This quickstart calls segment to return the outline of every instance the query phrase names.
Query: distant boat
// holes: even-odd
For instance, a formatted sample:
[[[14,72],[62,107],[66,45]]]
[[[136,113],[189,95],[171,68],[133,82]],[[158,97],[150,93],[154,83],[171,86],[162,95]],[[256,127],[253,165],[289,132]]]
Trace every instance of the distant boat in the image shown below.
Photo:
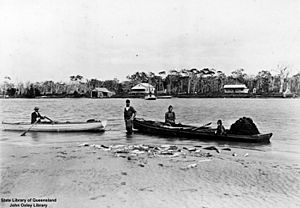
[[[156,100],[156,96],[152,94],[149,94],[145,96],[145,100]]]
[[[170,95],[166,95],[162,96],[157,96],[158,99],[171,99],[173,97]]]

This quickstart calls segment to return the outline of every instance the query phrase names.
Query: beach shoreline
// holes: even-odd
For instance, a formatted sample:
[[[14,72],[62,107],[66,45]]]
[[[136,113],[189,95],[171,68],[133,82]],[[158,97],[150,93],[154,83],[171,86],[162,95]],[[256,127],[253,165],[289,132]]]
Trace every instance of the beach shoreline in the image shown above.
[[[18,198],[45,198],[56,199],[56,202],[43,203],[49,207],[197,207],[300,207],[300,166],[298,160],[286,160],[279,155],[260,151],[242,149],[215,147],[218,149],[205,149],[205,147],[196,147],[199,155],[194,155],[195,147],[177,147],[180,151],[175,155],[141,154],[131,155],[127,152],[115,153],[119,145],[105,146],[101,147],[101,143],[93,144],[65,144],[24,146],[5,143],[1,143],[1,198],[7,199]],[[3,202],[0,207],[10,207],[10,202]]]

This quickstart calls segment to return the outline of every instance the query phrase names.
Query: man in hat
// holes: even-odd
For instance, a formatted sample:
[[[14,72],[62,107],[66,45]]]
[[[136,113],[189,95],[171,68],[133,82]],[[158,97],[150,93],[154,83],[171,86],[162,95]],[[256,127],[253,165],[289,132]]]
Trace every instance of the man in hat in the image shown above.
[[[128,134],[132,134],[133,124],[133,119],[135,118],[136,114],[136,110],[131,106],[130,105],[130,100],[126,100],[126,105],[124,109],[124,117],[126,128]]]
[[[34,112],[32,112],[31,117],[31,124],[34,124],[37,120],[37,123],[40,122],[41,119],[45,119],[46,117],[45,116],[41,116],[39,112],[37,111],[39,111],[39,107],[35,107],[34,110]]]

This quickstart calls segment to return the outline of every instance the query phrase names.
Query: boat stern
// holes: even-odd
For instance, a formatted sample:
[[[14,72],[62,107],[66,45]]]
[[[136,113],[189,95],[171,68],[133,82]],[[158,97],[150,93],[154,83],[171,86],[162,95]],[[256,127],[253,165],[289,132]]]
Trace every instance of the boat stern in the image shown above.
[[[107,124],[107,120],[103,120],[105,121],[101,121],[101,123],[103,127],[104,130]]]

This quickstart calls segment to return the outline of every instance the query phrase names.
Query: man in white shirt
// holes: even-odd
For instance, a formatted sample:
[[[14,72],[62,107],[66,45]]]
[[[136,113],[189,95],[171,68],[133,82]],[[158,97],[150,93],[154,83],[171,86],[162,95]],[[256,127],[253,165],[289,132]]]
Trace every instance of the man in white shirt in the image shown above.
[[[130,100],[126,100],[126,107],[124,109],[124,117],[126,128],[128,134],[132,134],[133,124],[133,119],[135,118],[136,114],[136,110],[131,106],[130,105]]]

